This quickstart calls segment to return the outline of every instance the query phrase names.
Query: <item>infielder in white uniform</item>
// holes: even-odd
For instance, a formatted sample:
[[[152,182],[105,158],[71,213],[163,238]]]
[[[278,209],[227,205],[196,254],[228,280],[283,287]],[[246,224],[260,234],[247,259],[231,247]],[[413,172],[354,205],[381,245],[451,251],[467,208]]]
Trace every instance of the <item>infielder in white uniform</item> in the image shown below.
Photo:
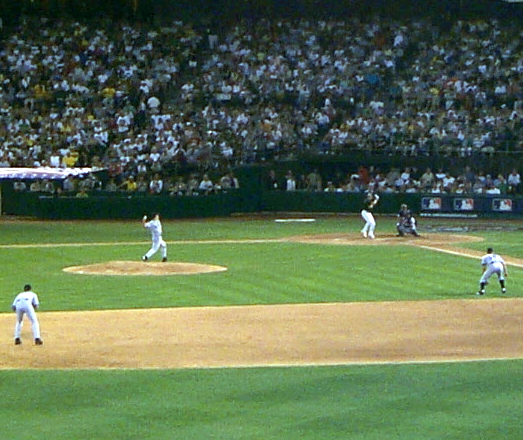
[[[161,247],[162,258],[162,262],[167,262],[167,247],[165,242],[162,237],[162,226],[159,214],[154,214],[153,219],[148,222],[146,214],[142,219],[142,223],[144,227],[150,231],[152,239],[152,246],[150,249],[142,258],[143,261],[148,261]]]
[[[363,204],[363,208],[361,212],[362,219],[366,222],[361,232],[364,237],[373,239],[375,238],[374,231],[376,226],[376,222],[372,212],[374,208],[377,204],[379,200],[379,196],[370,189],[367,194]]]
[[[40,329],[38,320],[36,314],[36,310],[39,305],[39,300],[37,295],[31,289],[31,285],[27,284],[24,287],[24,291],[18,294],[12,304],[12,309],[16,314],[16,322],[14,335],[15,339],[15,345],[21,345],[21,332],[23,324],[24,315],[27,315],[31,322],[34,339],[36,345],[42,345],[43,343],[40,336]]]
[[[494,253],[492,248],[487,248],[487,254],[482,257],[481,263],[483,272],[480,281],[480,289],[477,294],[482,296],[485,292],[485,287],[488,283],[489,278],[496,273],[501,287],[501,293],[506,293],[505,283],[505,279],[508,275],[507,268],[506,264],[502,257]]]

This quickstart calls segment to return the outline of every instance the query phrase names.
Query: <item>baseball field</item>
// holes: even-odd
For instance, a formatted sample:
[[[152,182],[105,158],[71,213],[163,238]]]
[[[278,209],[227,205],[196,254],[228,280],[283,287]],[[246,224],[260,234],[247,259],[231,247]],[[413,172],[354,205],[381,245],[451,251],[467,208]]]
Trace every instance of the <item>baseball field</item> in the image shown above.
[[[169,261],[161,264],[159,253],[146,263],[139,260],[151,245],[147,231],[137,222],[55,222],[4,218],[0,258],[5,313],[0,313],[0,368],[2,437],[6,439],[383,439],[523,439],[523,424],[519,421],[523,408],[523,302],[519,288],[523,280],[523,220],[419,219],[421,238],[395,237],[394,217],[377,217],[376,240],[365,239],[358,234],[362,224],[358,216],[243,216],[224,219],[164,221],[164,237],[168,245]],[[13,344],[14,314],[9,311],[12,299],[29,282],[42,301],[38,314],[44,346],[33,346],[30,322],[24,324],[21,347]],[[501,295],[497,281],[492,278],[485,296],[477,297],[481,257],[490,245],[508,262],[507,294]]]

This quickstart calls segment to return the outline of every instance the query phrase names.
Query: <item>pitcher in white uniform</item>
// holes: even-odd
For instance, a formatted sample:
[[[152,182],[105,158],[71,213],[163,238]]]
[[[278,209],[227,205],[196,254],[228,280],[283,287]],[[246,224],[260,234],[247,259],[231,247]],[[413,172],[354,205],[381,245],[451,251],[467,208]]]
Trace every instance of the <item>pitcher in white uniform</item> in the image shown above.
[[[492,248],[488,248],[486,253],[482,258],[481,263],[483,272],[480,281],[480,288],[477,294],[482,296],[485,292],[485,287],[488,283],[489,278],[496,273],[500,285],[502,293],[506,293],[505,279],[508,275],[507,268],[506,264],[502,257],[494,253]]]
[[[43,343],[40,334],[40,330],[39,323],[37,318],[36,311],[39,305],[38,295],[31,290],[31,285],[27,284],[24,287],[24,291],[18,294],[14,300],[12,305],[12,309],[16,314],[16,322],[14,335],[15,339],[15,345],[19,345],[22,343],[21,338],[21,334],[24,316],[27,315],[32,325],[32,329],[34,340],[36,345],[42,345]]]
[[[158,213],[155,213],[151,221],[147,221],[147,216],[145,215],[143,216],[142,221],[143,226],[150,231],[152,239],[152,246],[146,254],[142,258],[143,261],[147,261],[161,248],[162,259],[162,263],[167,261],[167,247],[165,242],[162,237],[162,225],[160,221],[160,217]]]

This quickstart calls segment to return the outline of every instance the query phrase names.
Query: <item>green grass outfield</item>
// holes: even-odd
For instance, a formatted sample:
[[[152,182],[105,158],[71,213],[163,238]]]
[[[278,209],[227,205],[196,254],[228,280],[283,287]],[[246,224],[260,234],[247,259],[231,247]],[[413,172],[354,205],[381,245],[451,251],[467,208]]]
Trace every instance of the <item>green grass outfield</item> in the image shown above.
[[[523,386],[523,360],[486,362],[357,366],[187,370],[0,371],[2,439],[8,440],[252,439],[523,439]],[[164,237],[169,244],[169,260],[224,265],[227,272],[187,276],[121,277],[77,275],[63,272],[62,267],[116,260],[137,260],[151,245],[146,231],[137,222],[72,222],[6,221],[1,223],[0,258],[4,311],[8,314],[11,301],[28,281],[39,294],[43,311],[222,305],[474,298],[480,273],[479,260],[407,246],[340,246],[277,242],[273,239],[302,234],[358,232],[362,225],[358,217],[319,217],[311,223],[276,223],[273,218],[177,221],[164,221]],[[474,220],[420,219],[421,234],[428,228],[469,227],[468,233],[484,237],[486,241],[458,244],[464,248],[482,250],[491,245],[502,255],[523,258],[523,239],[518,222],[478,222]],[[523,269],[511,267],[508,282],[508,297],[520,297],[523,283]],[[394,233],[394,218],[378,218],[377,233]],[[500,296],[495,288],[488,297]]]

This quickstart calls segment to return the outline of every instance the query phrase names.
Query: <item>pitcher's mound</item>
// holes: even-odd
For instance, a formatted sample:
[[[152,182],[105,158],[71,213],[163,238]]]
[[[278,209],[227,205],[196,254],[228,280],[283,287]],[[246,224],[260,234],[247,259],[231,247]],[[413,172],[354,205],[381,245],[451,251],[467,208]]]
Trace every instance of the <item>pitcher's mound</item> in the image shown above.
[[[175,275],[189,275],[224,271],[228,268],[221,266],[194,263],[176,262],[161,262],[121,261],[110,261],[107,262],[81,266],[75,266],[65,267],[63,271],[77,274],[100,275],[118,275],[122,276],[131,275],[154,275],[158,276]]]

